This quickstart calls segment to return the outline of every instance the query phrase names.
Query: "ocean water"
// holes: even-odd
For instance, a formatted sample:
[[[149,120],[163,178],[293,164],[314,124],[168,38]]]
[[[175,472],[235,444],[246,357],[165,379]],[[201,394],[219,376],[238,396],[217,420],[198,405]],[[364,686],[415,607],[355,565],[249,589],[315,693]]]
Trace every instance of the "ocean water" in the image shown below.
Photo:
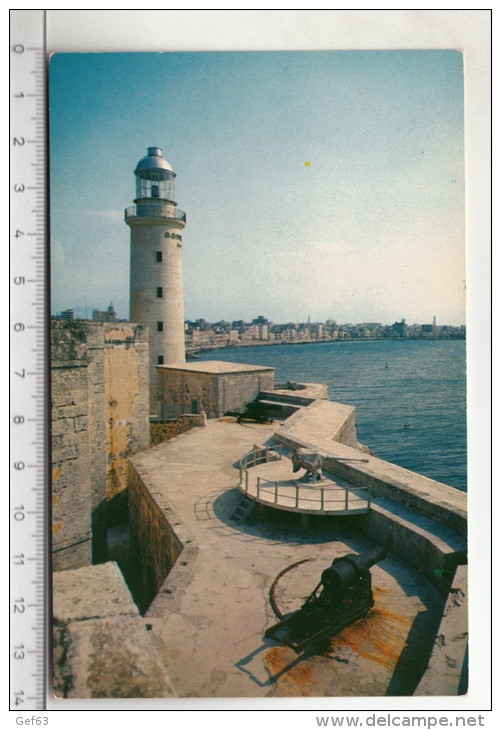
[[[466,350],[464,341],[432,340],[383,340],[379,341],[356,341],[235,348],[200,354],[200,359],[212,359],[276,367],[275,383],[290,381],[326,383],[331,400],[355,406],[357,438],[379,457],[464,491],[467,487],[466,402]]]

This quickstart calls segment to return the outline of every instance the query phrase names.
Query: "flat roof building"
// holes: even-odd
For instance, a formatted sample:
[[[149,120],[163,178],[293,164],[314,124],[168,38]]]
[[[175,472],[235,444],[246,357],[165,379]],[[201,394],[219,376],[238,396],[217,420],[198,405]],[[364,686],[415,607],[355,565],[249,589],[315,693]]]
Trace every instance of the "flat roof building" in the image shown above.
[[[208,418],[219,418],[229,411],[243,409],[246,404],[256,399],[260,392],[274,389],[274,368],[260,366],[218,361],[205,361],[203,362],[190,362],[183,365],[165,365],[157,367],[158,399],[158,413],[161,418],[176,418],[183,414],[204,412]]]

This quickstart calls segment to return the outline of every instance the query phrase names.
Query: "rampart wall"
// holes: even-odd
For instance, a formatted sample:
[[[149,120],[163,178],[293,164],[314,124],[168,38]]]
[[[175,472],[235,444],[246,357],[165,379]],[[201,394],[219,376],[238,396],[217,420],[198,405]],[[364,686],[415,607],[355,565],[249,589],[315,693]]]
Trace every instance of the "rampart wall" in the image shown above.
[[[75,360],[65,365],[53,363],[52,370],[52,526],[53,564],[55,569],[74,568],[90,564],[91,560],[91,480],[89,468],[90,456],[90,446],[88,428],[89,413],[88,392],[88,378],[86,363]]]
[[[206,420],[205,413],[200,414],[182,414],[179,418],[167,419],[155,419],[150,422],[150,446],[154,446],[169,440],[195,427],[204,426]]]
[[[168,520],[169,512],[168,508],[163,508],[155,494],[149,489],[148,472],[141,469],[140,464],[131,462],[129,466],[129,508],[131,552],[139,568],[141,583],[138,590],[147,602],[151,601],[159,589],[183,549],[183,543],[176,531],[178,523]]]
[[[103,564],[56,572],[54,577],[53,632],[54,649],[53,662],[53,692],[56,697],[72,699],[93,698],[154,698],[176,696],[159,650],[158,642],[151,633],[149,625],[142,619],[116,564],[108,562]]]
[[[147,330],[143,325],[76,321],[53,321],[51,329],[52,466],[53,562],[55,570],[79,567],[106,559],[106,528],[124,509],[128,475],[127,459],[131,454],[149,447],[148,356]]]

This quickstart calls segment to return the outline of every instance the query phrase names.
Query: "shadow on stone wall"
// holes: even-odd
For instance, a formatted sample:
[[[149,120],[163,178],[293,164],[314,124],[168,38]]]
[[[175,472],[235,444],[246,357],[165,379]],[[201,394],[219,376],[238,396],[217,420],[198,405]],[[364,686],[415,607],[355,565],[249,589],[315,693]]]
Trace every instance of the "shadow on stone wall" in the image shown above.
[[[129,491],[130,558],[129,567],[131,574],[129,586],[141,613],[145,612],[183,549],[183,543],[174,530],[177,523],[171,526],[166,514],[152,497],[134,466],[130,462]],[[146,482],[149,477],[145,474]]]
[[[205,414],[185,414],[176,419],[154,420],[150,421],[150,446],[154,446],[167,441],[193,428],[201,426],[205,426]]]

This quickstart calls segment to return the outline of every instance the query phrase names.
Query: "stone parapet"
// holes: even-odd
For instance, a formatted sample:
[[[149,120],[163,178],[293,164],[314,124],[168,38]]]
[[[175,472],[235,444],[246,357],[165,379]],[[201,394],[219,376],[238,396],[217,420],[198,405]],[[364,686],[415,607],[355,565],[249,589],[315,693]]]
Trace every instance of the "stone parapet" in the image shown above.
[[[54,575],[54,602],[53,617],[54,649],[53,666],[53,691],[57,698],[142,698],[171,697],[176,696],[161,657],[158,637],[153,637],[145,620],[141,618],[115,562],[60,572]]]
[[[206,419],[205,413],[200,414],[183,414],[178,418],[161,420],[155,419],[150,421],[150,445],[154,446],[169,440],[195,427],[205,427]]]
[[[446,528],[439,529],[428,519],[416,519],[416,515],[406,510],[399,513],[387,506],[389,501],[385,499],[385,507],[373,500],[370,511],[356,519],[357,527],[366,535],[422,573],[442,594],[447,595],[458,563],[464,563],[466,559],[466,541],[462,536]]]
[[[311,405],[299,410],[275,431],[276,440],[290,449],[301,447],[315,450],[323,456],[325,469],[353,484],[362,487],[370,487],[374,493],[424,514],[466,535],[467,495],[459,490],[375,457],[357,442],[355,428],[355,408],[335,403],[315,400]]]
[[[361,448],[356,436],[355,419],[355,407],[324,400],[314,400],[306,407],[302,408],[280,425],[276,432],[276,437],[281,443],[288,444],[301,443],[309,448],[314,448],[320,445],[324,451],[335,442],[340,443],[355,449]]]
[[[178,534],[171,525],[178,524],[176,519],[171,516],[169,507],[162,504],[162,499],[152,487],[147,468],[140,453],[138,456],[131,460],[129,468],[129,519],[131,542],[131,551],[140,576],[139,590],[143,607],[147,606],[156,594],[183,549],[182,535]]]
[[[379,459],[369,456],[368,463],[343,462],[336,459],[327,459],[328,469],[358,486],[370,486],[373,494],[385,497],[394,502],[428,516],[466,536],[467,532],[467,495],[454,488]]]
[[[130,454],[147,449],[149,442],[148,352],[147,331],[143,325],[127,323],[101,323],[78,320],[65,321],[53,320],[51,324],[52,469],[53,563],[55,570],[73,568],[106,559],[106,528],[123,499],[127,486],[127,459]]]
[[[444,695],[462,695],[467,693],[467,676],[468,670],[467,663],[468,641],[468,577],[467,566],[463,565],[457,568],[446,603],[428,666],[417,689],[417,694],[425,696],[434,696],[438,685],[442,686]]]

